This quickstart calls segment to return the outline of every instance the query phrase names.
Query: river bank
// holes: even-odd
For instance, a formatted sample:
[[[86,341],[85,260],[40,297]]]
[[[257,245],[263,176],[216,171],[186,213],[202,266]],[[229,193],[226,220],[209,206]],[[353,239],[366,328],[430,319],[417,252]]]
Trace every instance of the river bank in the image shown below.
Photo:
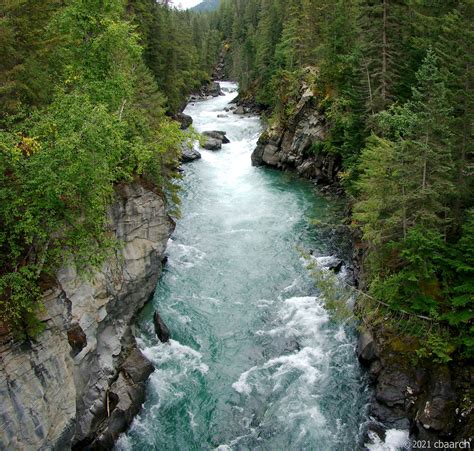
[[[231,142],[214,151],[199,148],[202,158],[184,166],[182,217],[168,246],[168,262],[152,303],[145,308],[138,323],[140,348],[157,367],[150,380],[143,411],[117,445],[117,449],[197,449],[203,446],[221,449],[279,449],[283,447],[334,450],[363,448],[368,395],[367,382],[355,356],[356,332],[350,324],[333,320],[325,309],[322,291],[316,286],[301,251],[312,252],[315,263],[324,268],[334,263],[333,244],[323,229],[314,225],[315,218],[325,223],[334,221],[340,210],[323,196],[318,195],[311,183],[294,175],[252,167],[250,156],[262,131],[259,117],[226,111],[237,93],[235,84],[221,83],[225,95],[190,104],[184,113],[190,115],[197,131],[223,130]],[[171,331],[170,345],[160,344],[154,335],[151,319],[154,310],[158,310]],[[346,267],[340,267],[340,276],[347,274]]]
[[[40,317],[46,329],[36,339],[20,343],[9,337],[2,337],[0,348],[0,397],[2,406],[0,448],[7,450],[66,449],[110,449],[120,433],[125,430],[141,407],[145,394],[145,383],[153,368],[137,347],[133,333],[133,320],[155,289],[161,270],[166,243],[175,225],[168,215],[163,198],[138,183],[117,186],[115,198],[109,210],[109,222],[115,236],[123,245],[105,264],[102,269],[86,278],[79,276],[71,266],[65,266],[58,272],[56,281],[43,295],[44,309]]]
[[[406,431],[414,441],[420,440],[433,444],[424,449],[434,449],[436,441],[459,443],[472,439],[474,435],[474,403],[472,362],[452,362],[448,364],[439,364],[432,360],[418,359],[414,351],[419,345],[416,340],[408,334],[401,334],[387,326],[383,320],[371,324],[362,318],[364,325],[359,341],[358,354],[362,364],[368,368],[373,392],[369,412],[374,421],[371,426],[375,440],[383,441],[395,430]],[[252,163],[257,166],[265,166],[296,173],[300,176],[311,180],[325,192],[345,196],[338,177],[342,167],[340,155],[321,152],[321,143],[327,138],[330,125],[311,90],[303,86],[301,90],[301,97],[292,120],[284,128],[276,124],[262,134],[252,155]],[[353,235],[353,247],[352,264],[354,277],[352,283],[357,287],[364,287],[364,246],[357,230],[348,231]],[[347,223],[351,222],[351,211],[346,209]],[[363,312],[363,304],[356,308]],[[358,302],[364,303],[363,295]]]

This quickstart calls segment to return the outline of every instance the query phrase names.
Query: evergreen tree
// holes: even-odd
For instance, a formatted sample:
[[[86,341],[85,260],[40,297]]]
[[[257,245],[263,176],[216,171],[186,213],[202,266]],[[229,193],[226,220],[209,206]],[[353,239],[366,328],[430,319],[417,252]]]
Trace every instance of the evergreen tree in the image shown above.
[[[0,130],[0,303],[2,319],[17,336],[34,335],[42,328],[35,315],[40,308],[41,282],[52,276],[60,265],[73,262],[82,270],[100,265],[116,244],[110,239],[106,211],[112,199],[115,183],[141,177],[165,193],[172,182],[182,136],[178,125],[164,117],[163,98],[142,60],[142,53],[135,30],[125,19],[124,3],[120,0],[95,1],[83,0],[66,3],[50,14],[44,28],[36,31],[40,42],[54,40],[54,49],[47,56],[54,59],[49,66],[48,78],[55,88],[49,101],[44,100],[22,117],[6,117],[7,130]],[[15,93],[6,93],[6,98],[17,98]],[[27,95],[19,98],[26,105]]]
[[[437,311],[436,298],[438,289],[433,289],[440,284],[436,271],[437,263],[432,260],[440,254],[450,221],[449,201],[453,190],[453,166],[450,138],[451,112],[447,100],[447,92],[433,52],[429,51],[417,75],[418,85],[413,91],[412,99],[401,107],[392,107],[389,112],[380,114],[379,120],[386,136],[391,136],[391,144],[380,138],[374,138],[371,145],[364,152],[360,163],[362,174],[359,186],[363,199],[356,205],[354,217],[363,225],[364,237],[373,247],[370,252],[372,264],[373,289],[378,297],[385,297],[397,305],[401,303],[414,310],[430,313]]]
[[[453,112],[452,136],[456,171],[456,191],[453,195],[454,202],[453,215],[453,229],[455,233],[459,230],[463,221],[463,211],[473,205],[472,194],[474,190],[474,132],[473,128],[474,120],[474,31],[472,25],[474,17],[474,3],[467,1],[461,1],[458,6],[444,15],[439,21],[441,33],[436,41],[435,48],[436,52],[443,64],[443,72],[446,78],[449,99]]]
[[[0,10],[0,126],[6,121],[8,115],[11,122],[17,114],[24,114],[28,108],[40,106],[50,101],[54,89],[53,80],[51,80],[51,66],[53,62],[48,56],[56,47],[58,37],[45,35],[44,30],[51,17],[61,4],[60,0],[34,0],[27,2],[20,0],[9,0],[2,2]]]
[[[399,80],[400,74],[400,61],[403,61],[403,44],[401,38],[402,34],[401,30],[403,23],[404,11],[406,7],[405,0],[362,0],[359,19],[360,27],[360,38],[363,56],[360,68],[361,77],[366,84],[366,91],[367,111],[373,115],[387,108],[396,96],[395,86]]]

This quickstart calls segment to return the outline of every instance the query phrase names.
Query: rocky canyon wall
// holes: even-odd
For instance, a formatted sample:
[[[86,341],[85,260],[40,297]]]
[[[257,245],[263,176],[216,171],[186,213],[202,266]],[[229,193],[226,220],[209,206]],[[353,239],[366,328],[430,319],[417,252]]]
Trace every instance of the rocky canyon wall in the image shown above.
[[[339,155],[315,151],[317,144],[323,142],[327,137],[329,125],[324,115],[319,109],[317,99],[310,88],[303,88],[304,92],[296,108],[296,113],[286,126],[278,125],[271,127],[262,134],[252,155],[252,164],[256,166],[269,166],[284,170],[294,170],[301,176],[313,180],[320,185],[337,185],[337,174],[341,169],[342,162]]]
[[[128,426],[144,400],[145,383],[153,368],[136,346],[132,331],[132,320],[153,293],[161,270],[166,244],[175,225],[166,212],[165,203],[161,197],[138,184],[120,186],[116,191],[115,200],[109,211],[111,225],[118,240],[123,244],[100,270],[88,278],[78,276],[73,266],[61,269],[57,275],[57,284],[43,295],[45,308],[41,318],[47,328],[34,342],[22,343],[4,339],[0,349],[0,400],[2,407],[0,415],[0,449],[25,449],[23,450],[86,448],[96,449],[110,448],[120,432]]]

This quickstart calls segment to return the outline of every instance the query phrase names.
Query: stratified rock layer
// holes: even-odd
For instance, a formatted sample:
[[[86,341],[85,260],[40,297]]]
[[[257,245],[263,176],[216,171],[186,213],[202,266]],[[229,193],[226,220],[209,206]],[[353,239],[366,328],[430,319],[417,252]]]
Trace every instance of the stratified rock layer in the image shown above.
[[[271,128],[262,134],[252,155],[252,165],[257,166],[265,165],[285,170],[294,170],[303,177],[311,179],[322,184],[333,184],[337,182],[337,174],[341,168],[341,159],[339,155],[317,151],[317,145],[325,140],[328,133],[329,125],[324,115],[319,108],[317,99],[310,88],[306,87],[296,108],[296,112],[289,124],[285,127],[277,126]]]
[[[160,273],[167,241],[175,225],[166,212],[165,203],[161,197],[138,184],[120,186],[109,212],[111,227],[123,246],[102,268],[87,280],[78,276],[73,266],[65,267],[57,274],[57,286],[44,294],[45,309],[42,318],[46,326],[45,331],[33,342],[24,344],[12,341],[2,344],[0,351],[0,400],[2,407],[0,418],[0,449],[68,449],[74,446],[110,447],[118,434],[126,428],[143,401],[145,381],[153,368],[136,347],[131,331],[131,324],[134,317],[153,293]]]

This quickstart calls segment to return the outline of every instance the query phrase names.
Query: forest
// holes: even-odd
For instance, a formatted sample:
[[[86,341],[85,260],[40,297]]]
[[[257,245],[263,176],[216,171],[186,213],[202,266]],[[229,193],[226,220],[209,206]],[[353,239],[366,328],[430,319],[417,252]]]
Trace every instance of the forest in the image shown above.
[[[365,249],[364,265],[365,283],[370,298],[387,304],[376,316],[385,321],[392,315],[398,329],[419,332],[422,353],[441,361],[448,361],[453,357],[472,357],[474,352],[474,221],[473,159],[474,4],[472,0],[448,1],[424,0],[288,0],[224,0],[212,19],[228,50],[228,74],[240,81],[241,96],[253,99],[265,109],[270,124],[284,124],[291,120],[300,97],[302,79],[311,86],[330,125],[330,136],[310,151],[341,154],[344,167],[340,180],[352,204],[352,226],[361,231]],[[378,310],[378,305],[370,302],[368,309]]]
[[[189,93],[208,79],[219,44],[217,33],[210,30],[206,19],[171,9],[152,0],[123,1],[69,0],[10,0],[1,3],[0,22],[0,292],[1,326],[14,332],[18,337],[35,336],[43,326],[37,319],[42,292],[51,284],[57,269],[73,257],[75,265],[86,273],[103,262],[105,257],[118,243],[114,243],[107,227],[107,208],[118,184],[136,179],[144,180],[173,201],[181,146],[188,138],[170,116],[184,106]]]
[[[388,305],[380,316],[392,315],[400,323],[407,319],[396,312],[408,313],[430,325],[422,341],[427,353],[442,361],[474,357],[474,291],[473,84],[474,0],[222,0],[216,12],[180,11],[151,0],[30,0],[2,1],[0,16],[0,306],[4,323],[20,336],[34,335],[40,326],[36,318],[42,291],[59,266],[72,256],[79,267],[97,266],[115,245],[108,234],[106,211],[116,185],[139,177],[153,183],[161,193],[174,198],[180,147],[189,138],[170,117],[183,109],[189,95],[209,80],[219,55],[225,55],[227,77],[240,83],[240,97],[257,103],[264,111],[264,120],[283,125],[292,119],[303,82],[311,86],[330,125],[330,136],[310,152],[336,153],[342,156],[344,169],[339,178],[352,205],[352,227],[361,231],[365,252],[364,264],[365,286],[370,298]]]

